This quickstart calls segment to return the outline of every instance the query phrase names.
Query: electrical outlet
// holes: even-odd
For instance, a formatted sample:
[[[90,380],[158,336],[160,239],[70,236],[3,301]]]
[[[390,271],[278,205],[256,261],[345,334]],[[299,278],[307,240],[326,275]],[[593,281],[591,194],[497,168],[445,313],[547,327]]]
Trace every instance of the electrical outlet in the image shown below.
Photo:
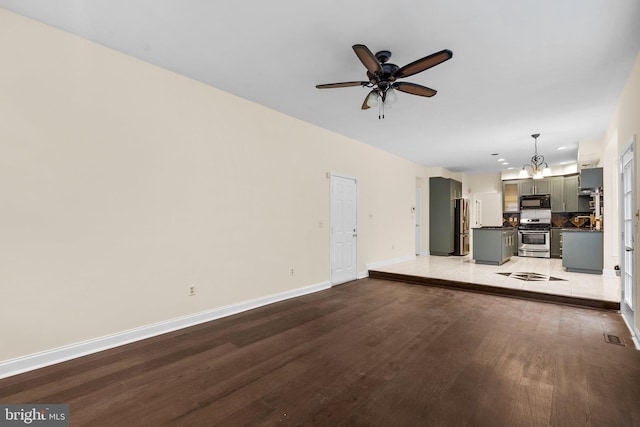
[[[195,284],[193,284],[189,286],[189,296],[194,296],[196,295],[196,291]]]

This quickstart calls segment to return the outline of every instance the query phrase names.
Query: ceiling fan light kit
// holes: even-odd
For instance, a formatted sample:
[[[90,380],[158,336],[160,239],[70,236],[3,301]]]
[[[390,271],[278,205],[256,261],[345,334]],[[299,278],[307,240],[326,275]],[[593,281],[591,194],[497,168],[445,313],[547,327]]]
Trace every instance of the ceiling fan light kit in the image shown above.
[[[551,171],[548,165],[545,161],[544,156],[538,154],[537,149],[537,138],[541,135],[538,133],[530,135],[534,138],[534,144],[535,150],[533,155],[530,160],[531,163],[523,165],[519,177],[522,178],[527,178],[531,177],[534,179],[541,179],[544,177],[551,175]],[[532,169],[530,174],[528,169]]]
[[[389,107],[397,101],[396,90],[418,96],[433,97],[438,91],[427,87],[412,83],[395,81],[399,78],[408,77],[428,69],[450,59],[453,54],[451,50],[446,49],[427,56],[402,67],[388,62],[391,56],[391,52],[386,50],[379,51],[374,55],[365,45],[357,44],[352,46],[355,53],[367,70],[368,81],[357,81],[325,84],[315,85],[319,89],[359,86],[371,88],[362,105],[361,109],[365,110],[378,105],[379,111],[379,119],[384,118],[384,112],[385,104]]]

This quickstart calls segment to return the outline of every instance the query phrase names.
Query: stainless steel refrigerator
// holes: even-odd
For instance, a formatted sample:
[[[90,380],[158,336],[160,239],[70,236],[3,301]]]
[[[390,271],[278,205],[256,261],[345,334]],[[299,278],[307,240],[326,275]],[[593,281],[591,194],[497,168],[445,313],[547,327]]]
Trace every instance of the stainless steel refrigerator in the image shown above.
[[[469,203],[468,199],[460,198],[455,199],[454,218],[454,255],[458,255],[460,256],[469,254],[470,242],[470,222]]]

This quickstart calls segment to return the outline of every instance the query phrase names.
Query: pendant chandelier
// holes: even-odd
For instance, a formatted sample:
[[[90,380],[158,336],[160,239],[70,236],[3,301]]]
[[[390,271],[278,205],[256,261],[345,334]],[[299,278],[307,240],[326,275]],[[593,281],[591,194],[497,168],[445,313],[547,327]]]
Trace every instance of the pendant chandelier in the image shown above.
[[[537,139],[541,134],[532,134],[531,136],[534,138],[535,150],[534,154],[530,160],[531,163],[523,165],[520,175],[521,178],[527,178],[531,177],[534,179],[541,179],[546,176],[551,176],[551,171],[548,165],[545,161],[543,156],[538,154],[537,149]],[[528,169],[531,169],[530,173]]]

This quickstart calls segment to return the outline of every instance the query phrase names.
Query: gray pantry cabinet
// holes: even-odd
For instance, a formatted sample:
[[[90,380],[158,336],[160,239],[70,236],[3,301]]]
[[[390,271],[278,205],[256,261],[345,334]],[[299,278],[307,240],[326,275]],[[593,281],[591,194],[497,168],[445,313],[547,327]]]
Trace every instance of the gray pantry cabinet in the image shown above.
[[[462,197],[462,183],[452,179],[441,177],[430,177],[430,183],[429,206],[429,247],[430,255],[447,256],[453,254],[454,250],[455,199]]]

